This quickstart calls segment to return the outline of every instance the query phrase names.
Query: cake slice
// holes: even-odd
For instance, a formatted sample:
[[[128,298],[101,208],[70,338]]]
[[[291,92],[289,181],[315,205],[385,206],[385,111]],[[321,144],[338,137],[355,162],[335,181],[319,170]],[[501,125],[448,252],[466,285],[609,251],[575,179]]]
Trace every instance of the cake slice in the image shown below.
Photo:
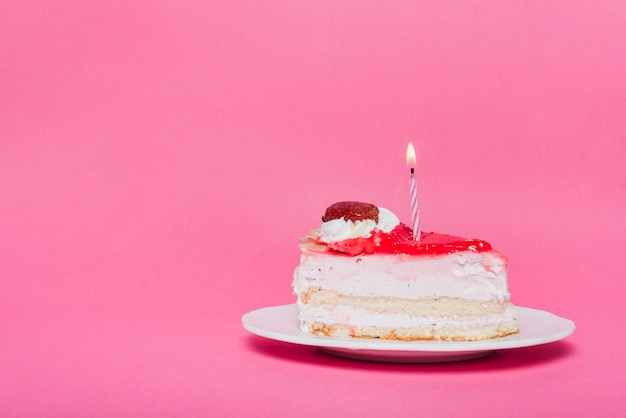
[[[356,337],[398,340],[440,340],[469,341],[490,339],[518,333],[518,326],[508,287],[506,257],[481,240],[467,239],[434,233],[422,233],[419,241],[414,241],[411,229],[401,223],[395,215],[386,209],[362,202],[338,202],[327,209],[320,227],[301,240],[301,257],[293,278],[293,289],[297,297],[298,316],[301,330],[308,333],[337,337]]]

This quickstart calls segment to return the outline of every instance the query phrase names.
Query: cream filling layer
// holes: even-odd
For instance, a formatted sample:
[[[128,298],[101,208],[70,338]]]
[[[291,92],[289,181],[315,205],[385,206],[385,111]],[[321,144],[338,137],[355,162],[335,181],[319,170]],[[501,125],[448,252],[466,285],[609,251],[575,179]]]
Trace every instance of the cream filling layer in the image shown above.
[[[386,327],[398,329],[409,328],[443,329],[449,327],[460,329],[470,330],[477,327],[506,325],[515,323],[515,312],[511,304],[507,304],[503,313],[472,317],[462,317],[454,316],[446,317],[438,315],[416,316],[400,312],[373,312],[365,309],[346,306],[335,306],[331,307],[310,305],[298,303],[299,311],[299,316],[303,330],[308,331],[306,328],[316,323],[320,323],[329,325],[368,326]]]

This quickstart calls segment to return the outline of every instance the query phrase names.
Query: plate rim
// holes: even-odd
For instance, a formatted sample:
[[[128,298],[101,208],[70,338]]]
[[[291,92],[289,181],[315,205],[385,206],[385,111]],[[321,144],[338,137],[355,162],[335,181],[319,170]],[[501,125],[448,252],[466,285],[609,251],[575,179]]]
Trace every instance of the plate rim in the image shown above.
[[[262,307],[246,313],[241,318],[244,329],[252,334],[268,339],[306,346],[355,350],[362,350],[388,352],[420,352],[443,353],[489,351],[529,347],[551,343],[564,339],[573,334],[576,328],[573,321],[556,315],[548,311],[518,306],[514,306],[518,317],[540,316],[556,322],[559,326],[558,330],[538,337],[524,338],[522,328],[519,334],[489,340],[475,341],[397,341],[370,339],[326,337],[306,333],[297,327],[297,307],[295,303],[290,304]],[[298,334],[289,334],[282,332],[270,330],[254,323],[260,316],[267,315],[280,315],[276,319],[287,320],[292,319]]]

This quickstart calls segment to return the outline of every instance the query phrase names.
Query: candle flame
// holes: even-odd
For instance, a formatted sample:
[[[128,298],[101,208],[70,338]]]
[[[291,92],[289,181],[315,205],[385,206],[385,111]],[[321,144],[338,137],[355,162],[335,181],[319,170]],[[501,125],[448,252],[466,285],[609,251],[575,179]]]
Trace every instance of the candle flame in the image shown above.
[[[407,149],[406,156],[407,165],[410,166],[415,166],[416,164],[416,158],[415,149],[412,143],[413,142],[409,142]]]

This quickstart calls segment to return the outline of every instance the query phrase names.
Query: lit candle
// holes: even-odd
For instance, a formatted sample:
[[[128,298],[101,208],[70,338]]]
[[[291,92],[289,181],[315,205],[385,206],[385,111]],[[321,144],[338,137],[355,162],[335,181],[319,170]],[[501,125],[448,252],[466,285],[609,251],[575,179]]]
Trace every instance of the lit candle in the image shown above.
[[[419,205],[418,202],[417,185],[414,173],[414,167],[416,164],[416,159],[415,150],[412,142],[409,142],[406,155],[407,164],[410,168],[410,175],[409,184],[411,208],[411,212],[413,227],[413,235],[415,241],[419,241],[421,237]]]

